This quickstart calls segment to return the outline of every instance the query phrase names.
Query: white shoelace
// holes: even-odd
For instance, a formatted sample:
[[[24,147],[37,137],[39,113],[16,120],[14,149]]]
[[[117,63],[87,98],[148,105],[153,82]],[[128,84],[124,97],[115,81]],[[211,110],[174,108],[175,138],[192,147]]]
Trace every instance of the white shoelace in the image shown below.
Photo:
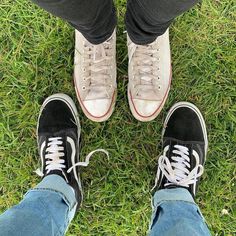
[[[83,90],[90,90],[92,89],[97,90],[101,90],[105,91],[107,98],[110,98],[110,94],[109,92],[112,88],[110,73],[109,71],[112,69],[112,63],[111,63],[113,58],[112,53],[112,45],[111,40],[114,40],[111,38],[101,44],[97,45],[90,44],[89,42],[85,42],[84,44],[84,48],[83,63],[84,73],[83,78],[85,81],[89,81],[89,85],[87,87],[83,87]]]
[[[137,45],[132,42],[129,46],[131,49],[129,61],[133,60],[134,67],[133,70],[133,79],[135,83],[136,93],[137,95],[140,91],[141,92],[147,93],[151,91],[157,92],[156,91],[161,89],[160,85],[159,84],[160,77],[159,76],[159,49],[155,46],[153,44],[143,45]]]
[[[65,160],[60,158],[65,156],[63,144],[62,137],[52,137],[54,138],[49,138],[48,146],[46,149],[47,154],[45,155],[45,159],[47,159],[46,163],[46,174],[53,170],[58,170],[62,171],[63,175],[67,179],[64,173],[63,169],[67,168],[66,167],[65,164]],[[85,159],[85,162],[78,162],[76,163],[67,170],[67,173],[69,173],[77,166],[84,166],[84,167],[89,165],[90,159],[93,154],[97,152],[104,152],[109,160],[109,152],[104,149],[96,149],[88,154]],[[43,170],[39,168],[35,171],[40,177],[44,176],[43,171]]]
[[[180,145],[174,145],[175,150],[171,151],[176,155],[171,156],[171,162],[166,155],[169,149],[169,146],[166,146],[164,149],[163,155],[160,156],[158,162],[158,167],[157,174],[155,182],[155,187],[154,185],[153,189],[157,186],[158,180],[161,176],[161,174],[166,177],[169,182],[164,184],[166,185],[165,186],[171,185],[175,185],[189,188],[189,185],[193,184],[194,186],[194,195],[195,193],[195,188],[197,180],[203,173],[204,169],[202,165],[199,162],[199,156],[197,152],[193,150],[192,154],[195,159],[196,163],[196,166],[190,171],[187,169],[191,167],[190,166],[189,149],[187,147]]]

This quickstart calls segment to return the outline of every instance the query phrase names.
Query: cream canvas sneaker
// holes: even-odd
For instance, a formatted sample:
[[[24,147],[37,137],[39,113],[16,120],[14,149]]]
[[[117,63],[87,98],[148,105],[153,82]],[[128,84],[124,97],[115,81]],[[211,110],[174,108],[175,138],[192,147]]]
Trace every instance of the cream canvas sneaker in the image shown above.
[[[113,111],[116,99],[117,92],[116,75],[116,29],[110,38],[104,42],[100,44],[96,45],[90,43],[85,38],[80,32],[76,30],[75,33],[75,46],[74,69],[74,80],[75,88],[78,100],[85,115],[90,119],[97,122],[101,122],[107,120],[111,115]]]
[[[169,33],[168,29],[164,34],[158,37],[153,43],[145,45],[137,45],[131,41],[127,34],[127,38],[129,61],[128,75],[129,79],[128,88],[128,95],[129,105],[132,113],[135,118],[140,121],[150,121],[157,117],[161,110],[167,98],[171,82],[171,58],[170,54]]]

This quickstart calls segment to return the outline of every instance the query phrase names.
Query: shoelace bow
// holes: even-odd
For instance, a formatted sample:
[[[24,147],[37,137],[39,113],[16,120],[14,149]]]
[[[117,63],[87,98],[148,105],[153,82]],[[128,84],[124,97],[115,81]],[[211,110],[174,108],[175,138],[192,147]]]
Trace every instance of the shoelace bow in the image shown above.
[[[160,156],[158,162],[157,177],[156,175],[155,185],[153,189],[157,186],[158,180],[161,176],[161,173],[166,177],[168,181],[164,186],[173,185],[173,184],[179,186],[186,187],[188,188],[192,183],[194,186],[194,195],[195,193],[195,188],[197,180],[203,173],[204,168],[203,167],[199,162],[199,156],[197,152],[193,150],[192,154],[195,159],[196,163],[195,167],[190,171],[189,172],[190,164],[189,150],[187,147],[180,145],[174,145],[174,150],[172,151],[173,155],[171,157],[171,162],[166,155],[169,149],[169,146],[166,146],[164,149],[163,155]]]
[[[89,80],[90,82],[88,87],[84,87],[83,90],[97,89],[102,90],[105,86],[108,99],[110,95],[108,91],[112,88],[110,73],[109,72],[111,68],[112,52],[111,42],[109,42],[113,39],[111,37],[110,39],[103,43],[98,45],[93,45],[89,43],[85,43],[84,46],[84,52],[83,67],[86,68],[84,72],[84,78],[82,78],[86,81]]]
[[[152,44],[144,45],[137,45],[131,42],[130,47],[131,49],[129,61],[133,60],[135,65],[134,77],[133,78],[135,81],[136,94],[138,94],[140,90],[141,91],[145,92],[149,92],[150,90],[155,92],[161,88],[158,84],[158,83],[160,79],[158,72],[159,68],[159,57],[158,53],[159,49],[158,48],[154,48]]]
[[[48,148],[47,146],[46,150],[47,154],[45,155],[45,159],[47,159],[45,168],[47,175],[50,171],[55,170],[60,170],[64,174],[63,168],[64,169],[66,168],[65,164],[65,160],[60,158],[65,156],[62,138],[60,137],[49,138]],[[109,153],[104,149],[96,149],[88,154],[85,159],[85,162],[78,162],[76,163],[67,170],[67,173],[70,173],[74,168],[78,166],[82,166],[85,167],[89,165],[90,159],[94,153],[98,152],[102,152],[106,154],[106,155],[109,160]],[[35,171],[40,177],[44,176],[43,172],[44,171],[39,168]],[[66,176],[65,177],[67,180]]]

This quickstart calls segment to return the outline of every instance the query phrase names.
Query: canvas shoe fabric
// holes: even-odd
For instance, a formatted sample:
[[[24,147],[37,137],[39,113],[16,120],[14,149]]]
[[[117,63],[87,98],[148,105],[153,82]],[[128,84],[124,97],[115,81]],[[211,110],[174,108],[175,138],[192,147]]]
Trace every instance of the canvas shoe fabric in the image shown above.
[[[112,114],[114,109],[117,93],[117,89],[116,76],[117,72],[116,65],[116,29],[113,33],[110,38],[101,44],[95,45],[91,43],[77,30],[75,30],[75,43],[74,66],[74,83],[77,96],[78,100],[83,111],[86,116],[93,121],[98,122],[106,121]]]
[[[142,121],[150,121],[156,118],[160,112],[163,107],[168,96],[168,93],[170,88],[172,72],[171,71],[171,57],[170,53],[169,30],[167,29],[165,33],[157,38],[153,43],[145,45],[138,45],[132,42],[127,33],[127,41],[129,61],[128,72],[129,83],[128,84],[128,99],[130,108],[133,115],[137,120]]]
[[[191,194],[192,194],[193,198],[196,194],[200,179],[200,176],[203,174],[208,145],[208,141],[206,127],[204,119],[198,108],[193,104],[186,102],[179,102],[172,107],[168,113],[164,123],[163,136],[163,153],[159,158],[156,179],[154,188],[160,189],[169,188],[182,187],[188,189]]]
[[[47,98],[44,102],[41,108],[38,120],[37,134],[38,148],[41,161],[41,167],[36,170],[36,172],[39,176],[44,177],[52,174],[61,176],[74,190],[77,203],[77,210],[78,210],[83,199],[82,186],[80,177],[81,169],[78,167],[88,166],[92,155],[97,152],[104,152],[109,158],[107,150],[102,149],[98,149],[91,152],[87,155],[85,161],[81,162],[79,157],[80,151],[80,136],[81,130],[78,113],[75,104],[69,96],[65,94],[59,93],[60,94],[55,94]]]

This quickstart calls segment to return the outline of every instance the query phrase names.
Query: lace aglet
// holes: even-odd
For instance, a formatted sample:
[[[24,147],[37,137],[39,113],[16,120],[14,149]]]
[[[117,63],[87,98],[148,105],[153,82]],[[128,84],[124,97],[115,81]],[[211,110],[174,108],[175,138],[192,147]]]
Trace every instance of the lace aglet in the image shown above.
[[[36,173],[38,176],[43,177],[44,176],[43,172],[39,169],[35,170],[34,173]]]

